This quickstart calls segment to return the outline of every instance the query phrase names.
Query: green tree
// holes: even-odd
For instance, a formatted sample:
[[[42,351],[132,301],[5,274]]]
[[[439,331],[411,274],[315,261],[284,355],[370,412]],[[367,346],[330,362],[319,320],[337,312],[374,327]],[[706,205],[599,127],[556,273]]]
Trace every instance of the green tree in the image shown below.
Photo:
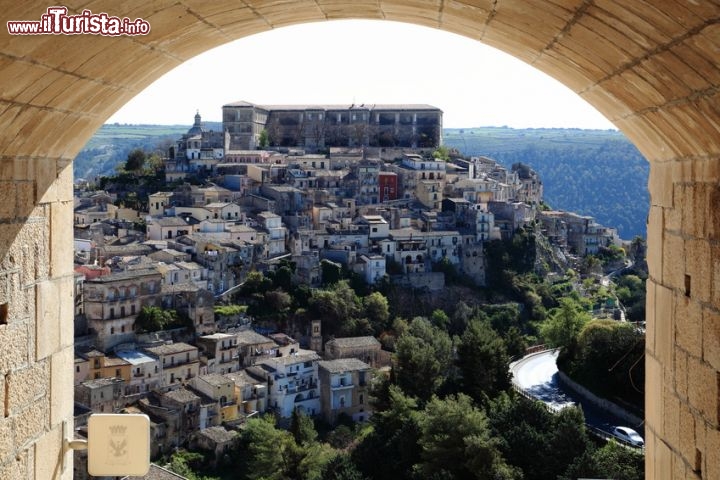
[[[366,478],[359,470],[352,460],[349,454],[341,452],[331,459],[324,467],[322,475],[322,480],[366,480]]]
[[[387,299],[381,292],[374,292],[363,298],[362,302],[365,316],[367,317],[375,333],[378,334],[387,328],[387,325],[389,317],[389,304]]]
[[[258,145],[260,149],[262,149],[266,148],[269,144],[269,135],[266,129],[263,129],[260,133],[258,141]]]
[[[497,440],[492,437],[487,417],[483,411],[474,407],[469,396],[461,394],[443,399],[433,397],[427,405],[419,423],[421,433],[419,443],[422,449],[421,462],[414,468],[421,478],[443,478],[495,480],[520,478],[519,473],[507,465],[498,447]]]
[[[569,466],[592,448],[585,427],[582,411],[578,408],[566,408],[557,414],[551,414],[541,402],[528,400],[516,395],[502,394],[489,403],[489,417],[492,428],[500,442],[500,448],[509,463],[522,469],[524,480],[538,480],[553,479],[566,472]]]
[[[265,277],[261,272],[255,271],[248,272],[248,274],[240,290],[240,294],[244,296],[251,296],[257,293],[263,294],[273,288],[272,280]]]
[[[560,299],[560,306],[552,311],[550,318],[543,323],[540,327],[540,333],[548,345],[555,347],[570,347],[575,341],[577,336],[585,324],[590,321],[591,317],[587,312],[583,310],[580,304],[568,297]]]
[[[147,332],[151,332],[163,330],[177,323],[178,319],[177,313],[173,310],[164,310],[159,307],[152,306],[142,308],[135,321],[135,330],[140,333]]]
[[[507,390],[510,385],[510,375],[508,369],[509,359],[504,342],[492,328],[485,322],[478,320],[472,320],[461,337],[457,347],[457,361],[462,377],[463,391],[469,395],[477,402],[481,404],[485,402],[486,397],[494,397],[501,391]]]
[[[397,386],[391,385],[388,390],[388,400],[387,409],[376,411],[370,419],[373,429],[352,452],[352,459],[365,476],[378,480],[410,480],[413,466],[420,461],[420,449],[418,441],[420,435],[419,420],[420,416],[416,399],[406,396]]]
[[[250,480],[281,480],[285,478],[286,463],[287,455],[295,443],[290,433],[276,429],[274,417],[269,416],[258,418],[252,418],[247,421],[246,426],[241,435],[242,450],[244,454],[246,478]]]
[[[354,334],[355,323],[360,310],[360,301],[356,294],[350,287],[347,281],[343,280],[337,283],[330,288],[316,291],[310,299],[308,304],[316,315],[323,319],[323,331],[329,334],[350,335]]]
[[[306,445],[313,442],[317,439],[317,432],[315,429],[314,424],[312,419],[301,412],[297,409],[294,409],[291,417],[290,432],[298,445]]]
[[[595,320],[588,323],[579,334],[574,348],[562,353],[558,359],[558,367],[574,379],[602,397],[611,398],[617,396],[642,408],[644,396],[643,391],[645,372],[643,359],[644,351],[644,335],[631,324],[609,320]]]
[[[178,450],[172,454],[169,464],[167,468],[173,472],[186,478],[189,480],[217,480],[217,477],[212,477],[200,475],[198,471],[204,469],[205,458],[201,453],[195,452],[191,452],[184,450]]]
[[[438,146],[433,152],[432,155],[434,159],[439,160],[446,161],[446,162],[450,160],[450,150],[448,147],[444,146],[440,145],[442,146]]]
[[[431,320],[432,324],[438,328],[443,330],[447,330],[450,322],[450,319],[446,313],[443,310],[437,309],[432,312],[431,316]]]
[[[426,319],[418,317],[412,321],[407,333],[398,338],[396,345],[396,365],[394,370],[397,383],[406,394],[416,397],[423,401],[427,401],[443,384],[449,372],[452,362],[452,344],[450,338],[446,332],[435,327]]]
[[[130,172],[136,172],[140,171],[143,167],[147,158],[145,152],[141,149],[134,149],[128,154],[126,162],[124,167],[125,171]]]

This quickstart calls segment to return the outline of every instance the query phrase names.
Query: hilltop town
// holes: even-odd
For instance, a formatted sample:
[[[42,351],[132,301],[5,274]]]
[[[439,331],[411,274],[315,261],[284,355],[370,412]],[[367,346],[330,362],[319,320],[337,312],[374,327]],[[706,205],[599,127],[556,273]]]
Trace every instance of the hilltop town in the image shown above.
[[[473,286],[487,286],[487,243],[496,240],[509,240],[525,228],[541,230],[566,266],[575,259],[622,243],[616,232],[586,216],[548,209],[544,204],[541,175],[522,163],[507,169],[488,157],[463,157],[442,146],[442,111],[429,105],[292,105],[264,106],[238,101],[223,106],[223,131],[206,130],[198,112],[190,129],[163,153],[156,172],[164,176],[163,187],[131,202],[115,184],[77,183],[75,193],[75,377],[76,427],[91,413],[142,412],[151,417],[153,457],[165,454],[182,445],[222,454],[238,440],[237,431],[248,418],[269,411],[287,422],[296,410],[334,424],[341,415],[363,423],[374,413],[368,399],[373,376],[392,362],[375,336],[338,337],[326,318],[310,318],[303,324],[260,324],[243,308],[219,308],[232,302],[247,281],[292,265],[290,282],[318,289],[333,272],[350,272],[371,288],[385,282],[430,292],[445,288],[447,265]],[[75,478],[86,478],[78,466]],[[84,458],[76,454],[76,467]]]

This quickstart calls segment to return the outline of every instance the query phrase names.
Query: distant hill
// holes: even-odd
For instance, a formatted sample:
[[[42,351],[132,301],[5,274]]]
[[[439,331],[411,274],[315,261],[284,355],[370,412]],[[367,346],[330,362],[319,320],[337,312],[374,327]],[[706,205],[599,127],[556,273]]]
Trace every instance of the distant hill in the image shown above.
[[[74,160],[74,178],[94,179],[96,177],[115,173],[115,166],[126,161],[129,152],[136,148],[141,148],[148,152],[158,149],[165,151],[170,144],[174,142],[187,132],[191,125],[145,125],[105,124],[91,138]],[[206,128],[218,130],[222,128],[220,122],[205,122]]]
[[[444,144],[472,156],[483,155],[492,158],[509,167],[514,163],[521,162],[528,164],[540,174],[544,184],[544,199],[551,207],[593,216],[598,222],[607,226],[617,227],[622,238],[630,239],[636,235],[646,236],[646,221],[649,203],[647,187],[649,164],[639,152],[622,133],[610,130],[552,129],[513,129],[505,127],[480,127],[482,128],[444,129]]]
[[[617,227],[622,237],[628,239],[636,235],[646,236],[645,226],[649,202],[647,187],[649,165],[632,144],[620,132],[609,130],[554,129],[515,129],[504,127],[444,129],[444,144],[456,148],[464,154],[473,156],[482,155],[490,157],[509,167],[516,162],[526,163],[539,172],[544,183],[545,200],[551,207],[593,216],[602,224]],[[109,124],[100,128],[74,160],[74,177],[90,179],[114,173],[116,165],[125,161],[129,152],[136,147],[151,152],[158,148],[164,150],[190,128],[190,125],[131,125]],[[215,122],[206,122],[206,129],[220,130],[222,124]]]

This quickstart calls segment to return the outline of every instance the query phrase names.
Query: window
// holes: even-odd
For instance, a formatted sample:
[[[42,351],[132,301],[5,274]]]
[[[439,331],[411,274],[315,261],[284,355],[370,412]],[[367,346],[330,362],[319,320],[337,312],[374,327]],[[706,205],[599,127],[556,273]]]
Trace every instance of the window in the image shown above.
[[[116,377],[121,377],[121,371],[120,369],[116,369],[115,374]]]
[[[78,366],[76,366],[76,373],[79,373],[80,371],[80,367]]]
[[[364,402],[364,396],[365,395],[361,394],[359,396],[359,404],[363,404]]]

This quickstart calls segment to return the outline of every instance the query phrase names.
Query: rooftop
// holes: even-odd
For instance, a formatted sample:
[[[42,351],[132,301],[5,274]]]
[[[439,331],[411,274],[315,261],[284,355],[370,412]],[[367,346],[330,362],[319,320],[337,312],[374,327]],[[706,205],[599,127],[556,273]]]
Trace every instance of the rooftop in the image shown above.
[[[238,101],[223,105],[223,107],[256,107],[270,111],[277,110],[348,110],[352,109],[357,110],[427,110],[440,111],[439,108],[426,104],[362,104],[358,105],[354,104],[303,104],[291,105],[287,104],[271,105],[265,105],[255,104],[245,101]]]
[[[116,355],[126,361],[132,365],[139,365],[139,364],[155,362],[157,360],[137,350],[120,350],[116,351]]]
[[[340,359],[318,362],[318,367],[332,373],[341,373],[371,369],[369,365],[356,358],[348,358],[346,359]]]
[[[201,430],[199,433],[200,436],[203,436],[208,438],[217,444],[221,444],[226,443],[231,441],[238,436],[238,433],[234,431],[227,431],[224,427],[220,426],[214,426]]]
[[[153,347],[145,347],[145,350],[151,353],[159,356],[164,355],[169,355],[188,351],[197,350],[196,347],[183,342],[177,342],[179,343],[165,344]]]
[[[375,337],[369,336],[365,336],[361,337],[354,337],[338,338],[328,341],[326,345],[334,345],[342,348],[359,347],[380,347],[380,343]]]
[[[192,392],[184,388],[179,388],[165,393],[164,396],[173,400],[179,403],[186,403],[193,402],[200,399],[200,397]]]
[[[209,374],[198,376],[198,378],[213,386],[224,386],[230,383],[232,383],[232,379],[220,374],[213,373]]]
[[[237,333],[238,345],[248,345],[264,343],[272,343],[272,340],[254,331],[250,330],[246,330]]]

